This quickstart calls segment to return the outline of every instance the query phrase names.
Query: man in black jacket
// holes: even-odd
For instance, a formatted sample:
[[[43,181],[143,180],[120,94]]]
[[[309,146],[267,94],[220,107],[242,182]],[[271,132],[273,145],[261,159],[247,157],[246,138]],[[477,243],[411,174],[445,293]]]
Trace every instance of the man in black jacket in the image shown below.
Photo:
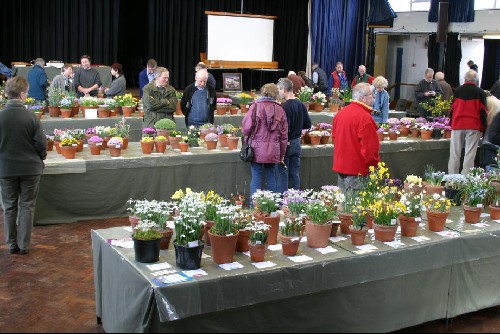
[[[185,117],[186,128],[192,125],[199,126],[208,123],[214,123],[214,111],[216,108],[216,94],[215,90],[212,86],[207,85],[208,73],[206,69],[201,69],[196,72],[195,78],[195,82],[185,88],[181,101],[181,109]]]
[[[28,92],[28,83],[26,79],[16,76],[7,81],[5,90],[8,100],[3,110],[0,111],[0,184],[4,217],[4,225],[5,240],[11,253],[27,254],[31,236],[35,207],[39,184],[44,166],[43,162],[47,154],[47,141],[42,129],[41,122],[35,114],[27,110],[24,105]]]

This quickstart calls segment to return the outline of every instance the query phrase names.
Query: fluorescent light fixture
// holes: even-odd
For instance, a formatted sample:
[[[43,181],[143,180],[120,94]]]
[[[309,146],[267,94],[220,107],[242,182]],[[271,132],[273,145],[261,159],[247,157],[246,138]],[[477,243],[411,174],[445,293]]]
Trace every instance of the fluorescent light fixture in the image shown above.
[[[500,34],[491,34],[489,35],[483,35],[483,39],[500,39]]]

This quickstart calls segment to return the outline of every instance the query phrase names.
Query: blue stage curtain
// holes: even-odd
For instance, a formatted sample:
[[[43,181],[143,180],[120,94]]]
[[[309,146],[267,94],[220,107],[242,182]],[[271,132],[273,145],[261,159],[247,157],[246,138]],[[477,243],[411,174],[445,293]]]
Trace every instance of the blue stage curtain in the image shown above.
[[[482,71],[481,88],[489,90],[493,84],[498,78],[499,69],[500,65],[500,40],[494,40],[484,39],[484,58],[483,62]]]
[[[455,0],[449,1],[448,14],[448,22],[474,22],[475,15],[474,4],[474,0]],[[431,0],[431,3],[428,16],[428,22],[438,22],[438,12],[439,4],[440,0]]]
[[[365,45],[368,11],[368,2],[361,0],[313,0],[311,14],[311,31],[312,61],[318,63],[320,67],[326,71],[328,75],[335,69],[335,65],[337,61],[343,62],[346,73],[350,82],[357,71],[358,66],[365,63]],[[367,69],[367,73],[373,73],[373,69]]]
[[[398,16],[393,10],[388,1],[389,0],[370,0],[370,10],[368,18],[368,25],[375,25],[388,26],[393,27],[393,20]]]

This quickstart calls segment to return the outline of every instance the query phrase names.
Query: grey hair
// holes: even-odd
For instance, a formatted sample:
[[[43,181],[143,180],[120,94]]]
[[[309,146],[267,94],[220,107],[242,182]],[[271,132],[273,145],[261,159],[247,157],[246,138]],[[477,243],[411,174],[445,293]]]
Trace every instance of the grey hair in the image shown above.
[[[426,75],[430,73],[434,74],[434,69],[430,68],[427,68],[424,73],[424,75]]]
[[[466,72],[464,76],[464,81],[467,82],[473,82],[477,85],[479,81],[478,77],[478,73],[477,72],[473,70],[470,70]]]
[[[44,65],[45,67],[45,60],[42,58],[36,58],[34,62],[36,64],[43,67]]]
[[[386,78],[382,76],[379,76],[375,78],[372,83],[375,88],[385,88],[388,86],[388,82]]]
[[[371,90],[371,85],[367,83],[359,83],[354,86],[354,87],[352,91],[352,100],[360,101],[362,97],[373,93],[372,88]]]
[[[153,75],[154,79],[158,78],[163,72],[168,72],[168,69],[164,67],[156,67],[156,68]]]
[[[434,76],[436,80],[443,80],[445,76],[443,72],[436,72]]]
[[[283,88],[284,91],[288,93],[289,92],[293,91],[293,81],[287,78],[282,78],[278,80],[278,88]]]

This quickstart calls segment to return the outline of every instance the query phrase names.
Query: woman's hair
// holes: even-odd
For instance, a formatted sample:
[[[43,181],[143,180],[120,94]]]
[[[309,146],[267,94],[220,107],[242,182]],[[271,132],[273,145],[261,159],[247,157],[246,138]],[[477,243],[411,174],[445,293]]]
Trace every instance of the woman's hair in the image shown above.
[[[29,85],[27,80],[25,78],[18,76],[17,76],[7,80],[5,88],[5,94],[7,95],[8,99],[15,99],[19,98],[22,92],[26,93],[28,90]]]
[[[261,89],[261,95],[275,99],[279,96],[279,91],[277,85],[273,83],[268,83],[264,85],[263,85]]]
[[[113,63],[111,66],[111,68],[115,70],[119,75],[122,75],[123,73],[122,65],[118,63]]]
[[[388,86],[388,82],[386,78],[382,76],[379,76],[375,78],[372,83],[375,88],[385,88]]]

